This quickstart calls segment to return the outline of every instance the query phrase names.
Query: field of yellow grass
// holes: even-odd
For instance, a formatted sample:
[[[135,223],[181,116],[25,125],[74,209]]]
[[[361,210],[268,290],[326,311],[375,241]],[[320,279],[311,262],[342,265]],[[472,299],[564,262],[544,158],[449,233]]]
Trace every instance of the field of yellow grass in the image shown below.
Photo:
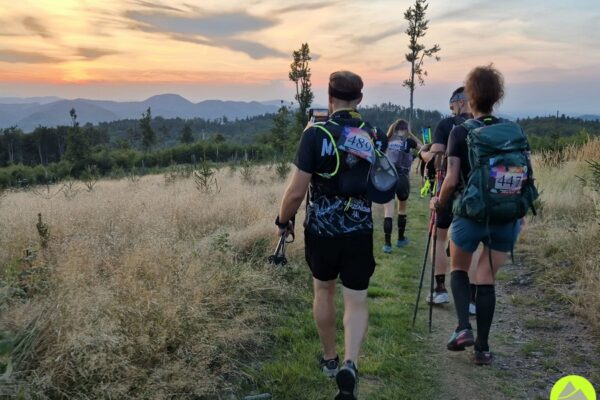
[[[582,147],[571,147],[559,152],[552,152],[536,156],[534,168],[541,199],[538,217],[532,219],[531,230],[525,232],[525,240],[530,246],[530,252],[541,266],[540,282],[562,299],[573,304],[575,311],[589,322],[596,332],[600,335],[600,188],[594,178],[589,161],[600,161],[600,138],[595,138]]]
[[[307,271],[283,270],[266,265],[264,260],[275,244],[273,221],[284,186],[271,167],[255,168],[253,172],[221,169],[216,174],[220,192],[211,194],[198,189],[193,177],[147,176],[137,180],[100,180],[90,192],[81,183],[64,195],[56,185],[45,192],[23,191],[7,192],[0,200],[0,363],[8,371],[2,379],[25,398],[206,399],[239,399],[239,387],[252,382],[255,363],[268,355],[274,344],[274,325],[285,315],[286,305],[306,301]],[[600,332],[600,200],[587,160],[600,160],[600,140],[592,140],[585,147],[535,156],[535,172],[541,195],[538,217],[533,218],[523,237],[531,262],[539,266],[538,281],[562,299],[572,303],[575,311]],[[301,234],[297,244],[289,249],[302,252]],[[39,213],[43,222],[37,227]]]
[[[254,171],[257,178],[251,183],[243,182],[238,174],[224,169],[215,174],[221,191],[217,194],[201,193],[190,178],[167,183],[161,175],[143,177],[138,182],[101,180],[91,192],[83,190],[69,199],[62,192],[49,199],[26,191],[8,193],[0,202],[0,291],[0,330],[6,343],[13,347],[11,380],[26,398],[178,398],[215,399],[234,391],[246,377],[244,364],[265,353],[271,339],[271,327],[280,303],[294,299],[295,285],[263,261],[275,244],[273,221],[284,184],[277,180],[274,172],[263,167]],[[46,249],[37,227],[39,212],[48,231]]]

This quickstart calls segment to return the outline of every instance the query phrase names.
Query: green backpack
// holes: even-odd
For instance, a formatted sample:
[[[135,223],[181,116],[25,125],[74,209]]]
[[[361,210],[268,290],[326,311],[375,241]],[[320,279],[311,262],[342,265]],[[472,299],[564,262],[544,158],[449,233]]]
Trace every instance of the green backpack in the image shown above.
[[[487,124],[479,120],[469,119],[462,124],[468,131],[467,140],[469,159],[471,169],[464,189],[454,202],[453,209],[454,214],[479,222],[489,224],[501,224],[513,222],[525,216],[530,208],[535,216],[533,203],[538,197],[538,192],[534,184],[530,157],[528,140],[519,125],[510,121],[502,120],[494,124]]]

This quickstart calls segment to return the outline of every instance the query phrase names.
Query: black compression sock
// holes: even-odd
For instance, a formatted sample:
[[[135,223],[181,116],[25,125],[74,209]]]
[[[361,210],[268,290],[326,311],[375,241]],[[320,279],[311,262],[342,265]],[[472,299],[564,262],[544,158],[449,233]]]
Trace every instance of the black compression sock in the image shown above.
[[[474,303],[476,300],[477,285],[476,285],[472,283],[470,285],[471,302]]]
[[[435,275],[436,286],[436,291],[438,291],[437,289],[444,290],[445,290],[445,274],[441,274],[439,275]]]
[[[405,230],[407,221],[407,217],[406,215],[398,214],[398,219],[397,223],[398,229],[398,239],[400,240],[404,240],[405,238],[404,233],[405,235]]]
[[[383,222],[384,230],[385,244],[391,246],[391,237],[393,225],[393,219],[390,217],[386,217]]]
[[[468,273],[465,271],[457,270],[451,272],[451,287],[458,319],[458,330],[471,329],[471,326],[469,322],[469,303],[470,293]]]
[[[489,351],[488,339],[495,309],[496,298],[494,285],[477,285],[476,305],[477,313],[476,317],[477,323],[477,337],[475,345],[475,349],[479,351]]]

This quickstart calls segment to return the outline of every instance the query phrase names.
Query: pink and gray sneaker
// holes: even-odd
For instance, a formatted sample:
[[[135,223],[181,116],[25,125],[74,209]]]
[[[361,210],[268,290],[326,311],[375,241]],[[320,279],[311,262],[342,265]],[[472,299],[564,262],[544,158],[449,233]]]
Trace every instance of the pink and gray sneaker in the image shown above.
[[[466,347],[473,346],[475,342],[472,330],[470,329],[464,329],[462,330],[458,330],[453,333],[450,339],[447,344],[447,349],[451,351],[463,351]]]

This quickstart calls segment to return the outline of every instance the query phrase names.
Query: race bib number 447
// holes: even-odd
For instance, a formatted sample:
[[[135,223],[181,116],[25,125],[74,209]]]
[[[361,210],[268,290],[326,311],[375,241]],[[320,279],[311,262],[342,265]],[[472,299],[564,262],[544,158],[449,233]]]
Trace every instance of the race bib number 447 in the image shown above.
[[[373,163],[375,159],[375,150],[370,135],[365,131],[359,128],[351,127],[345,127],[338,144],[338,148],[349,153]]]
[[[527,178],[527,167],[513,167],[495,166],[490,168],[490,191],[493,193],[504,194],[508,195],[520,193],[523,186]]]

